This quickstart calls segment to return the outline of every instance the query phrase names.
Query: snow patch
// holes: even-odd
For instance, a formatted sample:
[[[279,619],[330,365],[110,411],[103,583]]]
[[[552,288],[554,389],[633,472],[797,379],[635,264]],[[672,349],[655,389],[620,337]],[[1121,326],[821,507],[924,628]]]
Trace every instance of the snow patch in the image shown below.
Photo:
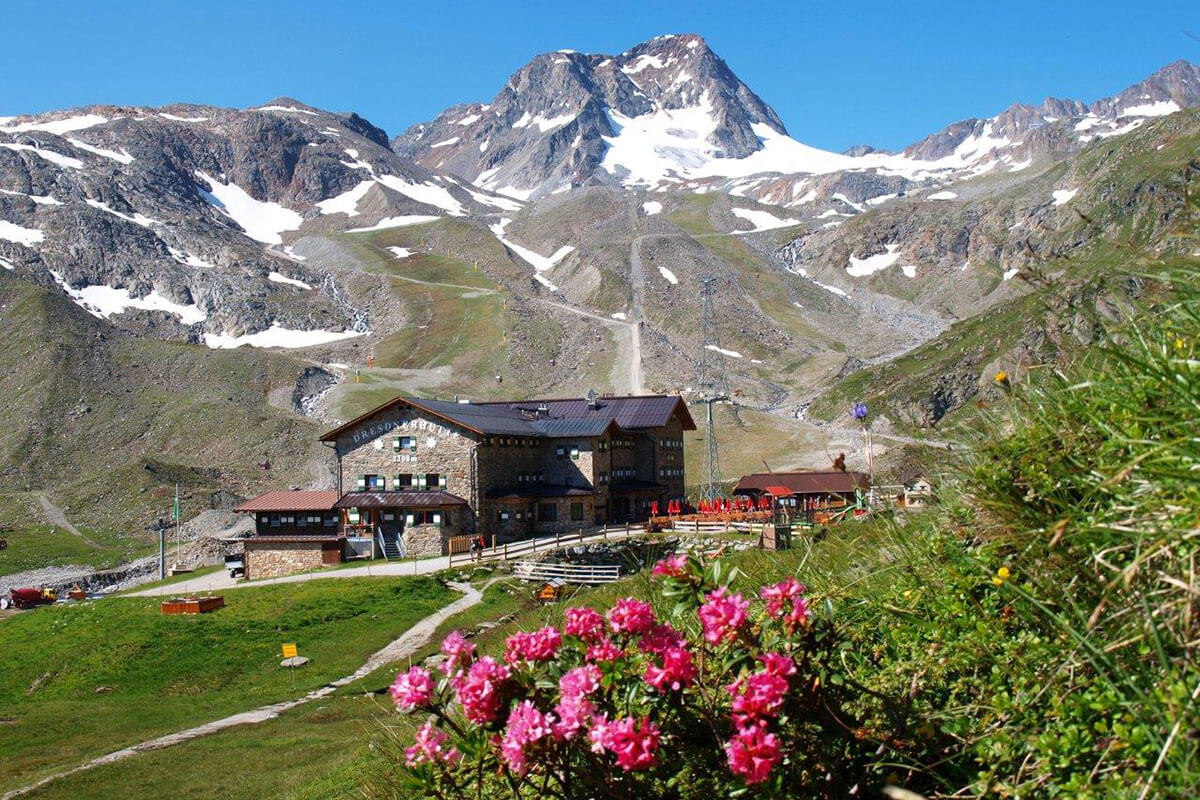
[[[281,232],[298,229],[304,221],[301,215],[277,203],[257,200],[233,183],[223,183],[203,172],[197,170],[196,175],[211,186],[209,191],[199,190],[210,203],[229,217],[252,239],[267,244],[282,244]]]
[[[160,111],[159,116],[173,121],[191,123],[196,123],[208,121],[208,117],[201,116],[195,117],[184,117]]]
[[[645,215],[649,216],[661,213],[663,206],[661,202],[655,201],[647,201],[642,204],[642,208]]]
[[[616,312],[609,315],[614,319],[624,321],[627,319],[627,315],[623,312]]]
[[[302,281],[287,277],[277,272],[269,272],[268,279],[272,282],[295,286],[295,287],[307,290],[311,290],[312,286]]]
[[[1180,111],[1180,106],[1172,100],[1165,100],[1152,103],[1128,107],[1121,110],[1119,116],[1155,117],[1168,115]]]
[[[347,232],[368,232],[380,230],[422,224],[440,219],[436,216],[420,215],[407,215],[403,216],[388,217],[381,220],[372,226],[349,229]]]
[[[361,182],[352,189],[334,197],[320,201],[316,205],[321,214],[325,215],[338,213],[342,213],[349,217],[358,216],[357,205],[371,187],[375,185],[374,179]]]
[[[578,112],[569,113],[558,117],[549,118],[538,116],[534,116],[527,111],[517,122],[513,123],[513,128],[523,128],[534,125],[543,133],[559,128],[573,120],[578,116]]]
[[[859,260],[852,253],[846,270],[847,274],[853,277],[862,277],[867,276],[891,266],[900,258],[899,245],[888,244],[886,253],[876,254]]]
[[[415,251],[407,248],[396,246],[392,246],[385,248],[390,252],[398,259],[403,259],[413,255]]]
[[[944,190],[927,195],[926,199],[931,200],[938,201],[953,200],[958,198],[958,196],[954,191]]]
[[[43,231],[24,227],[4,220],[0,220],[0,239],[30,247],[45,240],[45,235]]]
[[[714,351],[726,356],[739,359],[743,358],[742,354],[736,351],[724,349],[712,344],[704,346],[709,350]]]
[[[738,208],[731,209],[734,216],[749,222],[756,227],[750,231],[740,231],[736,233],[751,233],[769,230],[799,224],[798,220],[788,218],[781,220],[768,212],[757,210]]]
[[[472,114],[458,120],[456,124],[464,126],[468,126],[480,120],[482,117],[478,114]]]
[[[312,111],[295,107],[276,105],[270,105],[250,109],[257,111],[270,111],[290,113],[295,113],[316,116],[317,112]]]
[[[0,126],[0,131],[7,133],[15,133],[31,131],[39,131],[59,135],[85,129],[108,122],[108,119],[102,116],[93,114],[87,114],[51,121],[36,121],[7,126]]]
[[[134,223],[143,227],[149,227],[150,225],[161,224],[161,222],[135,211],[133,216],[127,215],[112,208],[103,202],[95,200],[89,198],[85,200],[86,204],[92,207],[106,212],[123,220]]]
[[[169,252],[176,261],[189,266],[201,268],[215,268],[215,265],[202,259],[197,256],[175,248],[168,247]]]
[[[85,166],[81,160],[67,156],[47,148],[20,143],[0,143],[0,147],[16,151],[30,151],[45,160],[60,166],[75,169],[81,169]]]
[[[575,250],[574,246],[566,245],[562,246],[549,257],[545,257],[535,252],[516,244],[510,240],[505,238],[504,232],[506,227],[511,223],[512,219],[504,218],[500,222],[489,227],[498,240],[517,255],[540,272],[550,270],[560,262],[567,255]]]
[[[128,289],[97,285],[85,286],[79,289],[72,289],[59,273],[51,271],[51,275],[74,301],[95,317],[105,319],[133,308],[150,311],[162,311],[177,316],[184,325],[197,324],[207,319],[207,315],[194,304],[185,305],[174,302],[154,291],[142,298],[132,298]]]
[[[901,270],[904,275],[909,278],[916,278],[916,265],[902,265]]]
[[[275,321],[267,330],[235,337],[228,334],[204,334],[205,344],[212,349],[234,349],[246,345],[261,348],[281,348],[290,349],[314,346],[339,341],[364,335],[363,332],[353,331],[297,330],[284,328]]]
[[[678,279],[672,271],[665,267],[659,265],[658,269],[663,278],[667,280],[670,284],[675,285],[679,283]]]
[[[66,137],[68,142],[76,147],[92,153],[115,161],[124,165],[132,163],[135,159],[124,150],[118,152],[94,146],[73,137]]]
[[[825,284],[813,279],[813,283],[822,288],[832,293],[836,294],[845,298],[849,297],[848,293],[837,287]]]
[[[460,137],[453,137],[430,145],[430,149],[434,149],[449,146],[454,144],[460,141]]]
[[[1052,193],[1053,205],[1060,206],[1068,202],[1074,198],[1079,190],[1077,189],[1054,190]]]
[[[418,202],[439,208],[453,216],[465,216],[465,211],[460,202],[453,197],[444,187],[431,183],[414,184],[394,175],[376,176],[376,180],[385,186]]]

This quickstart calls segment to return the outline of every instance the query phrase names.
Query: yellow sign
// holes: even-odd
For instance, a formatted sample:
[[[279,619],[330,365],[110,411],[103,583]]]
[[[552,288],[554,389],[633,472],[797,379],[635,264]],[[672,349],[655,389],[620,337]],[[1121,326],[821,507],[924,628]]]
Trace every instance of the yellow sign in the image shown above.
[[[298,654],[298,649],[296,644],[292,643],[286,643],[282,645],[282,654],[284,658],[295,658]]]

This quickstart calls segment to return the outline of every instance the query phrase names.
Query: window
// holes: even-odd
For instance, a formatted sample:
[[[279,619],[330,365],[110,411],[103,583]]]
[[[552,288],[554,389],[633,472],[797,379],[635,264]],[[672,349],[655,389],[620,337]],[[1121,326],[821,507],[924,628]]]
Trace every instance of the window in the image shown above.
[[[544,475],[540,472],[518,472],[518,484],[541,484],[544,480]]]
[[[358,475],[357,485],[358,491],[382,491],[386,489],[386,481],[385,476],[374,474]]]
[[[570,445],[569,448],[569,453],[572,460],[578,460],[580,453],[578,446]]]
[[[428,473],[426,474],[417,476],[418,484],[418,488],[431,490],[444,489],[447,487],[447,476],[436,473]]]
[[[328,513],[325,515],[324,524],[325,527],[337,527],[338,523],[338,516],[336,512]]]
[[[558,509],[557,504],[551,503],[543,503],[538,505],[538,518],[542,521],[557,521],[557,513]]]
[[[608,483],[608,472],[604,470],[600,470],[598,474],[598,483],[603,484]]]
[[[393,488],[399,491],[411,489],[413,485],[413,474],[398,474],[394,476],[393,483]]]
[[[359,524],[361,517],[360,512],[358,508],[350,508],[348,511],[348,522],[351,524]]]
[[[308,521],[306,515],[300,515],[297,520],[296,525],[299,527],[307,527]]]
[[[270,526],[276,528],[280,526],[280,519],[279,515],[270,515]]]
[[[570,506],[571,521],[575,522],[584,520],[584,504],[581,502],[573,502]]]
[[[417,446],[416,437],[406,436],[399,436],[393,438],[393,449],[398,452],[404,451],[411,452],[416,452]]]
[[[510,515],[508,509],[497,509],[497,517],[496,515],[497,522],[504,522],[509,520]]]
[[[607,439],[601,439],[596,442],[596,450],[599,452],[604,452],[608,451],[609,447],[609,443]]]

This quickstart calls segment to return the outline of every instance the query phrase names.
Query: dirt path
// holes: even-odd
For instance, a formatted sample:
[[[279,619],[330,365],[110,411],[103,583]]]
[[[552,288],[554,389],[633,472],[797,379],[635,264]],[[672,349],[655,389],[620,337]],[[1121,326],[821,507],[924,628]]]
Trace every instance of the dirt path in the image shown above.
[[[470,585],[450,582],[449,586],[465,593],[462,597],[416,623],[398,638],[369,657],[365,663],[351,674],[333,681],[296,699],[268,705],[174,733],[148,740],[96,758],[72,768],[47,776],[32,784],[5,793],[0,800],[10,800],[33,791],[58,779],[103,765],[117,762],[141,753],[165,748],[241,725],[256,724],[270,720],[291,709],[330,695],[338,689],[364,677],[381,667],[409,656],[426,643],[445,620],[479,603],[482,599],[482,592]]]
[[[36,496],[43,511],[44,517],[49,524],[66,530],[89,545],[97,549],[108,550],[112,548],[101,545],[93,541],[77,529],[67,518],[64,511],[53,504],[46,494],[39,492]]]
[[[643,311],[645,288],[645,275],[640,253],[641,243],[648,237],[643,235],[634,238],[631,244],[630,262],[631,312],[630,324],[632,349],[630,364],[630,379],[631,393],[639,394],[644,392],[642,369],[641,329],[644,321]]]

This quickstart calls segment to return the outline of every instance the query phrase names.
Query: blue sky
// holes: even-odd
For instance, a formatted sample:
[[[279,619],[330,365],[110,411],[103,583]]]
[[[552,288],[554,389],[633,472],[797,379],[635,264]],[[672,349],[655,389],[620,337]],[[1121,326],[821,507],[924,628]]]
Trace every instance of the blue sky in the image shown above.
[[[1002,3],[866,2],[567,2],[309,2],[87,0],[3,3],[5,79],[0,85],[0,114],[8,115],[97,103],[158,105],[178,101],[247,107],[284,94],[328,110],[355,110],[393,134],[456,103],[490,99],[510,74],[537,53],[563,48],[613,53],[664,32],[699,32],[745,82],[776,109],[794,138],[836,151],[860,142],[895,149],[961,118],[992,115],[1014,101],[1038,102],[1049,94],[1091,100],[1113,93],[1179,57],[1200,63],[1200,42],[1182,32],[1200,35],[1200,5],[1169,0],[1145,3],[1006,0]]]

